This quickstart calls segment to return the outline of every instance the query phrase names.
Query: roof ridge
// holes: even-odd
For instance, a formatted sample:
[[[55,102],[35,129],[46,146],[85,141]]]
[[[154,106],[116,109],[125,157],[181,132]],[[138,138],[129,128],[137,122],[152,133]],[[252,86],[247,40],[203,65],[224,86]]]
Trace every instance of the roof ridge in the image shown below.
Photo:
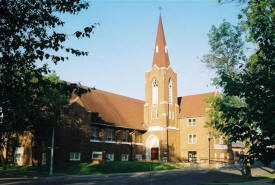
[[[100,91],[105,93],[112,94],[118,96],[119,96],[131,99],[143,102],[146,102],[143,100],[139,100],[141,99],[134,98],[127,96],[119,94],[118,94],[111,92],[106,91],[99,89],[95,89],[96,91]],[[93,89],[91,92],[94,91]]]
[[[194,96],[203,95],[216,93],[218,91],[210,91],[212,92],[201,93],[197,94],[193,94],[181,96],[178,96],[178,98],[185,97]]]

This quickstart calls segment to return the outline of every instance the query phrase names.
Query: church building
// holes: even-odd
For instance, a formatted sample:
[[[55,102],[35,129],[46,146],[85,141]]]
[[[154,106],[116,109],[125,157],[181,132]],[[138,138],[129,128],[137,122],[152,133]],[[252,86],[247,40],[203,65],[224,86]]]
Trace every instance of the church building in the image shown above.
[[[55,147],[55,163],[64,162],[81,161],[85,162],[100,161],[110,161],[119,160],[123,161],[134,160],[186,161],[192,162],[205,163],[217,162],[224,163],[230,162],[233,158],[231,145],[225,144],[222,137],[217,138],[213,136],[214,130],[204,126],[209,119],[207,112],[209,106],[205,101],[206,97],[215,96],[215,92],[178,97],[177,86],[177,73],[171,68],[161,15],[159,18],[153,58],[151,69],[145,73],[145,101],[140,100],[100,90],[94,90],[79,97],[74,94],[71,99],[68,111],[64,116],[64,126],[56,130]],[[49,164],[50,160],[50,151],[46,145],[41,151],[41,164]],[[24,146],[17,150],[20,151],[23,157]]]

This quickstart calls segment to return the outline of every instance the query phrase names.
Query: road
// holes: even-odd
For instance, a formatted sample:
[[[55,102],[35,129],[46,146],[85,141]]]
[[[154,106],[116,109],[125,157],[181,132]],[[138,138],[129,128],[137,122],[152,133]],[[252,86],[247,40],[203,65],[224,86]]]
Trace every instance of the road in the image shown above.
[[[212,170],[208,169],[201,169],[190,168],[186,169],[182,169],[166,171],[158,171],[150,173],[148,172],[117,174],[99,175],[77,176],[76,175],[68,176],[52,177],[36,179],[28,178],[12,178],[4,177],[0,178],[0,184],[11,185],[21,185],[25,184],[32,185],[69,185],[130,185],[195,185],[212,182],[224,180],[230,180],[238,178],[241,178],[241,174],[239,170],[235,169]],[[268,173],[267,171],[273,171],[269,168],[264,168],[255,168],[251,171],[254,176],[258,175],[262,175]]]

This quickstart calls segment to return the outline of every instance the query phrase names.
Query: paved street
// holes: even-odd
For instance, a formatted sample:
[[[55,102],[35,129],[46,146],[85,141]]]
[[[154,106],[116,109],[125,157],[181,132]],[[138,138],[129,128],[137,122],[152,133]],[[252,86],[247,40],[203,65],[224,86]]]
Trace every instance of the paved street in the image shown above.
[[[0,177],[0,184],[11,185],[27,184],[31,185],[35,185],[39,184],[44,185],[50,185],[54,184],[63,185],[112,185],[174,185],[194,185],[216,181],[225,180],[230,180],[241,177],[240,171],[236,169],[210,170],[203,169],[178,169],[180,170],[160,171],[151,173],[147,172],[135,173],[120,174],[98,175],[79,176],[75,175],[69,176],[65,176],[35,179],[27,178],[12,178]],[[273,169],[267,168],[254,168],[252,171],[253,175],[262,175]]]

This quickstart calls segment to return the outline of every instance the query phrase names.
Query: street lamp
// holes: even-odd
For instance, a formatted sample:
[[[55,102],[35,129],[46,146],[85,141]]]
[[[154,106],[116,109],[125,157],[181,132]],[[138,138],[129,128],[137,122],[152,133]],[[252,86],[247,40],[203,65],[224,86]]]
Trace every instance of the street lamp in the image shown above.
[[[208,155],[208,162],[210,166],[210,142],[212,135],[212,134],[210,131],[208,134],[208,150],[209,148]]]

